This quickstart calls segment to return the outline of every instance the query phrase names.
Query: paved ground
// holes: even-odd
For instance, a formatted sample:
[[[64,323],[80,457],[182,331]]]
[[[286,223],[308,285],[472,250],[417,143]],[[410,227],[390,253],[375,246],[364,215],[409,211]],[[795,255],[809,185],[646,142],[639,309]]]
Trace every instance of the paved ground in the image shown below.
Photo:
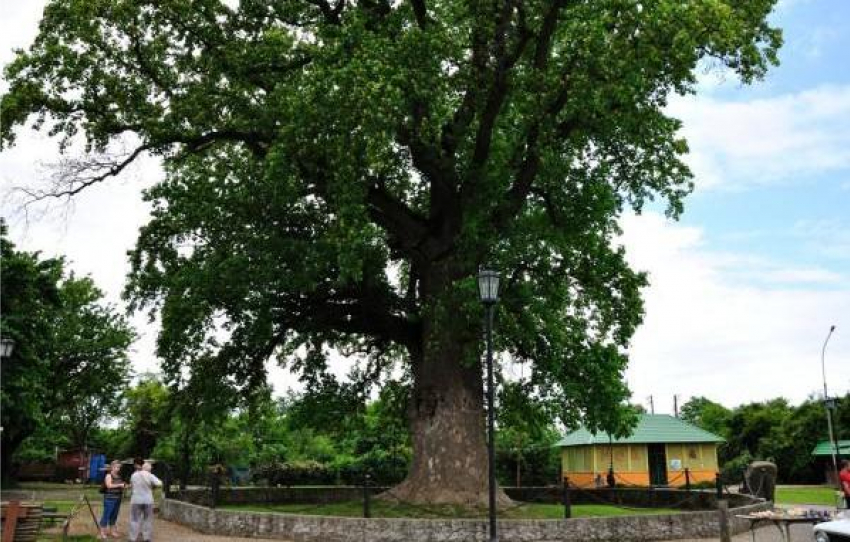
[[[811,525],[796,525],[791,528],[793,542],[810,542],[814,541],[813,531]],[[782,542],[782,539],[777,529],[773,527],[766,527],[757,530],[755,536],[756,542]],[[744,534],[733,537],[733,542],[752,542],[753,538],[749,532]],[[716,539],[689,539],[687,540],[680,540],[674,542],[706,542],[709,540],[718,540]]]

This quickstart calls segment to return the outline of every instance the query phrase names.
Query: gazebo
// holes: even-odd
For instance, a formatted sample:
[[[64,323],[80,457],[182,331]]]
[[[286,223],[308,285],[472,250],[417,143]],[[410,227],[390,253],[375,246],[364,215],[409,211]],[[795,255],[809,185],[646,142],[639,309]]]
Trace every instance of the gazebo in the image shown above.
[[[623,438],[611,438],[606,432],[592,433],[582,426],[557,443],[562,449],[562,477],[568,477],[571,485],[582,487],[597,485],[606,478],[609,469],[613,469],[616,482],[620,484],[643,486],[684,486],[689,478],[690,483],[714,481],[718,470],[717,447],[724,439],[670,415],[642,414],[638,424],[630,436]]]
[[[833,447],[829,441],[819,441],[813,450],[811,455],[815,457],[819,465],[823,468],[826,484],[837,485],[836,473],[832,462],[832,453]],[[836,456],[837,460],[850,458],[850,440],[841,440],[837,442]]]

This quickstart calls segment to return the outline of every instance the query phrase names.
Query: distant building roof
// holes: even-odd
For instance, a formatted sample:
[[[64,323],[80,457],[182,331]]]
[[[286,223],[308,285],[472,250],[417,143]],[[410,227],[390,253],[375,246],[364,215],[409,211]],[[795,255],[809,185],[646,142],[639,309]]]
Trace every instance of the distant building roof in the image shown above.
[[[833,448],[829,441],[819,441],[811,453],[814,456],[831,456]],[[841,455],[845,456],[850,455],[850,440],[839,440],[836,455]]]
[[[630,437],[622,438],[614,438],[611,442],[618,444],[660,443],[715,443],[724,442],[723,438],[669,415],[657,414],[641,414],[639,421]],[[604,432],[593,434],[582,426],[562,439],[557,445],[563,447],[596,444],[609,444],[609,435]]]

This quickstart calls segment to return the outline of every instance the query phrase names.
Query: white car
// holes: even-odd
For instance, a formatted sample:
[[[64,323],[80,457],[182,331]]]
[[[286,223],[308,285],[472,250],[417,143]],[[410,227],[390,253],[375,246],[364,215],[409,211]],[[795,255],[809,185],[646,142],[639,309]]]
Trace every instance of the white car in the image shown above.
[[[815,538],[816,542],[850,542],[850,518],[846,518],[817,524],[814,528]]]

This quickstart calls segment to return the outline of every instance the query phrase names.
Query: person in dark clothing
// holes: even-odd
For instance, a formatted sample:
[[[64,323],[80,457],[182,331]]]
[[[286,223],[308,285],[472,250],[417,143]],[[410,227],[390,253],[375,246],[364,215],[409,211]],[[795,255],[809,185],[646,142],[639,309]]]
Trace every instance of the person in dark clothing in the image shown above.
[[[105,540],[110,536],[117,539],[120,535],[117,529],[117,522],[124,490],[125,484],[120,476],[120,470],[121,464],[117,461],[113,461],[110,466],[110,471],[106,474],[104,482],[104,502],[103,513],[100,522],[100,539]]]

